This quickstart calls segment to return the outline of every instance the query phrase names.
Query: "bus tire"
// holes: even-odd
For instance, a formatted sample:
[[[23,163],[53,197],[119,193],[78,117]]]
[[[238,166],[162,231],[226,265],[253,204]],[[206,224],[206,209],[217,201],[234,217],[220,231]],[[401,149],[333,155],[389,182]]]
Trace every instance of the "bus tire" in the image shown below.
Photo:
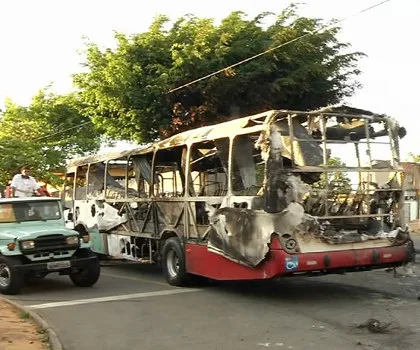
[[[185,286],[189,281],[188,275],[186,271],[185,258],[184,250],[183,249],[178,238],[176,237],[171,237],[165,241],[162,250],[162,255],[163,259],[162,264],[164,276],[169,284],[175,286]]]
[[[85,250],[83,249],[81,253],[78,254],[78,256],[83,257],[93,257],[93,256],[97,257],[88,264],[82,268],[75,272],[71,272],[69,276],[74,285],[81,287],[90,287],[94,285],[98,280],[100,276],[100,264],[99,260],[96,255],[96,254],[89,250]]]
[[[7,295],[14,295],[19,294],[20,290],[24,285],[24,274],[13,267],[16,265],[22,265],[20,258],[14,257],[4,256],[0,255],[0,293]]]

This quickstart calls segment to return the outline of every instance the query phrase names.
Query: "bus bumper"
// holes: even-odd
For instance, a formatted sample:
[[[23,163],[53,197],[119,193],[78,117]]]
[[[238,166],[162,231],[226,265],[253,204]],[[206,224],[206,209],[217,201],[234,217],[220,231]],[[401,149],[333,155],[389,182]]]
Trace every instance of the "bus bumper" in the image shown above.
[[[270,279],[276,277],[303,274],[314,275],[360,271],[399,266],[412,260],[413,252],[413,246],[408,242],[402,245],[387,247],[311,253],[289,254],[281,249],[271,249],[263,262],[255,267],[250,267],[228,259],[221,255],[209,251],[206,245],[186,244],[185,249],[186,267],[188,273],[199,275],[218,280],[241,280]]]

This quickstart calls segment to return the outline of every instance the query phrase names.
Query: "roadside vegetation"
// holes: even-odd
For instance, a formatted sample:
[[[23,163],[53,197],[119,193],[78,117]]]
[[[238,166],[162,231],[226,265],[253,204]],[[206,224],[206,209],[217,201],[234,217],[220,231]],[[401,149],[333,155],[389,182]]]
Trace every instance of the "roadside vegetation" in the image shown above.
[[[174,20],[162,14],[156,17],[146,32],[130,34],[115,33],[115,48],[101,48],[93,42],[87,43],[82,71],[74,74],[75,91],[65,95],[53,94],[48,87],[37,92],[29,106],[19,106],[11,100],[6,101],[5,109],[0,112],[0,183],[3,187],[22,164],[32,166],[34,176],[55,185],[60,182],[58,174],[69,158],[94,152],[105,142],[112,140],[123,140],[147,143],[188,129],[216,123],[271,109],[290,109],[309,110],[336,103],[353,94],[360,86],[356,78],[360,74],[358,63],[364,54],[352,49],[350,44],[339,40],[340,27],[322,19],[301,17],[298,6],[292,4],[279,14],[265,12],[251,18],[242,12],[233,12],[219,23],[210,18],[199,18],[190,14]],[[271,49],[274,49],[257,58],[229,68],[225,68]],[[220,73],[178,89],[177,88],[216,71]],[[280,48],[275,48],[300,37],[302,38]]]

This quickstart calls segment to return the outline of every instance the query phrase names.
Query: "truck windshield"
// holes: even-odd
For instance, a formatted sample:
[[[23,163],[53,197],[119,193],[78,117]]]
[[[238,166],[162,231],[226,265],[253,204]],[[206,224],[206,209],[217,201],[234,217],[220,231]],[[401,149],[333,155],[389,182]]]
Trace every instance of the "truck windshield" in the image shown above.
[[[30,201],[26,202],[0,203],[0,223],[11,223],[15,222],[36,221],[54,220],[62,218],[59,207],[58,202],[54,201]]]

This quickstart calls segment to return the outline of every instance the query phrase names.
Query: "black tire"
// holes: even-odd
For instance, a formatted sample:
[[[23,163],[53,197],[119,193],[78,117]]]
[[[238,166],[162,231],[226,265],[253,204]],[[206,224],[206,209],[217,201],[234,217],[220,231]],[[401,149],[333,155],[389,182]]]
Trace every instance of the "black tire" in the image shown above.
[[[100,263],[98,258],[95,253],[89,250],[82,250],[81,252],[77,253],[76,257],[84,258],[91,257],[95,256],[95,259],[90,261],[89,264],[82,268],[79,268],[76,272],[71,272],[69,276],[74,285],[81,287],[90,287],[94,285],[98,280],[100,276]]]
[[[16,257],[0,256],[0,293],[7,295],[14,295],[19,294],[20,290],[24,285],[24,274],[13,268],[17,265],[21,265],[22,263],[20,258]]]
[[[169,284],[175,286],[183,286],[188,284],[189,280],[188,275],[186,271],[185,258],[184,250],[180,243],[179,239],[176,237],[171,237],[165,241],[162,250],[162,255],[163,259],[162,264],[164,276]]]

